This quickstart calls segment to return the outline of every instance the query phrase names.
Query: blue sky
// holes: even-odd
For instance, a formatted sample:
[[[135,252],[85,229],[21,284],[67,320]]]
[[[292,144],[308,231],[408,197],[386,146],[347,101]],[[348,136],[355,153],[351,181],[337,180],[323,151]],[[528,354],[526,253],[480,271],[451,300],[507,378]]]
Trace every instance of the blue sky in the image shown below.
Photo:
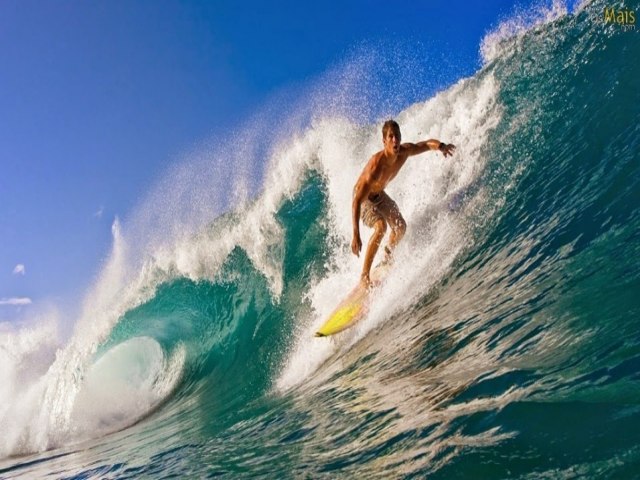
[[[370,1],[338,2],[124,1],[52,1],[6,0],[0,6],[0,320],[8,319],[46,300],[79,299],[109,251],[112,221],[129,213],[161,173],[180,155],[221,129],[239,124],[276,92],[314,80],[360,44],[384,41],[421,42],[431,62],[437,61],[441,74],[433,88],[451,83],[479,69],[479,44],[484,35],[515,10],[513,1],[486,0],[482,2],[416,0],[388,2]]]

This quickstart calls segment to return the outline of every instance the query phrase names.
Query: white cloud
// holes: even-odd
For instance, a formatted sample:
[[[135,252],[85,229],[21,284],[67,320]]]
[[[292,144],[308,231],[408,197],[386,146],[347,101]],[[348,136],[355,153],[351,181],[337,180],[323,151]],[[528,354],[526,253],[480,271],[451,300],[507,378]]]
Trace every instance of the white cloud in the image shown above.
[[[25,275],[26,272],[25,267],[23,264],[17,264],[14,269],[13,272],[13,274],[18,274]]]
[[[29,305],[33,302],[30,298],[26,297],[14,297],[16,298],[0,299],[0,306],[6,305],[17,306]]]
[[[92,215],[96,218],[101,218],[103,214],[104,210],[104,206],[100,206],[100,208]]]

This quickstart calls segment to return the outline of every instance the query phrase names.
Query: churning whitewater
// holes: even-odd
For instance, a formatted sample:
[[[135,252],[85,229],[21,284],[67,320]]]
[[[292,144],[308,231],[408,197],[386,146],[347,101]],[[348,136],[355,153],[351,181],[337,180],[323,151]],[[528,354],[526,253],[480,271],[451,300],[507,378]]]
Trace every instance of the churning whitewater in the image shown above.
[[[483,68],[434,95],[420,76],[409,78],[402,70],[409,58],[394,47],[356,53],[308,87],[304,95],[266,105],[232,139],[239,148],[231,154],[216,140],[185,156],[127,216],[114,222],[112,252],[86,295],[70,338],[56,334],[61,313],[48,312],[19,329],[3,326],[0,335],[0,475],[4,477],[114,478],[188,476],[261,477],[482,478],[633,477],[640,465],[639,302],[635,294],[640,286],[640,91],[637,87],[639,35],[602,22],[604,3],[592,1],[569,13],[559,4],[504,23],[482,41]],[[350,253],[352,187],[368,157],[381,148],[381,124],[393,114],[407,142],[438,138],[458,146],[453,158],[430,152],[410,159],[388,190],[407,220],[408,231],[397,251],[393,272],[374,299],[367,318],[339,335],[318,339],[312,335],[358,279],[362,260]],[[383,65],[372,80],[371,64]],[[362,230],[365,245],[371,230]]]

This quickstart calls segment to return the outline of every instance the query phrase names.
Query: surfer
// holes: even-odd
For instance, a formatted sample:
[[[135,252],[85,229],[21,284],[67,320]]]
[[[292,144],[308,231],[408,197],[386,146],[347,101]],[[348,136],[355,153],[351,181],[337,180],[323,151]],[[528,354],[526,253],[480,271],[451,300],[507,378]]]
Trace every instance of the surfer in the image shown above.
[[[353,222],[353,232],[352,251],[358,258],[362,247],[359,224],[360,218],[367,227],[373,228],[374,232],[367,247],[360,281],[367,288],[371,286],[370,271],[374,258],[389,225],[391,231],[388,244],[385,248],[385,257],[382,263],[391,262],[393,251],[406,232],[406,224],[397,205],[383,190],[395,177],[410,156],[417,155],[430,150],[439,150],[445,157],[453,155],[456,146],[432,139],[416,143],[401,143],[401,134],[399,124],[393,120],[389,120],[384,123],[382,130],[384,149],[374,154],[364,168],[354,187],[352,210]]]

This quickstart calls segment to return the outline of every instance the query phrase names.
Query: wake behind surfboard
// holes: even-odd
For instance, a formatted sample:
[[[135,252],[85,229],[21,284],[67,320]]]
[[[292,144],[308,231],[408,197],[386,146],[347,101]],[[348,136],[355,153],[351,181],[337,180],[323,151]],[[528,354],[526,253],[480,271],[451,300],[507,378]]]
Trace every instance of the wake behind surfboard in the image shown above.
[[[323,337],[332,335],[338,333],[355,324],[367,315],[371,298],[371,290],[364,287],[359,283],[335,309],[323,325],[319,328],[315,334],[316,337]],[[374,268],[370,275],[372,283],[379,284],[385,279],[388,273],[391,268],[391,264],[382,264]]]

